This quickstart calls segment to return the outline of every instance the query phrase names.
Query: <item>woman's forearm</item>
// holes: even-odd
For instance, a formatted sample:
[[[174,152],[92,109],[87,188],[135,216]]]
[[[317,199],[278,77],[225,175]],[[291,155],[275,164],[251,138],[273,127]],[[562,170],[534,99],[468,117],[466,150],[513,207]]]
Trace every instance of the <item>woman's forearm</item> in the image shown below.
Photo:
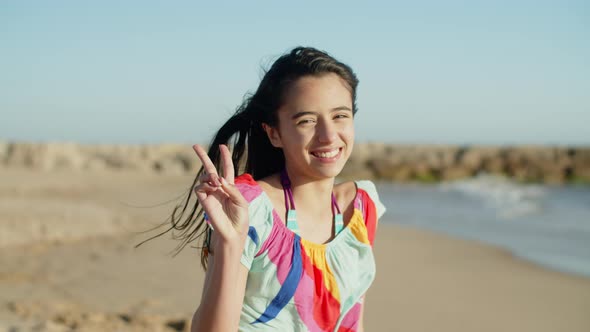
[[[208,282],[203,292],[200,305],[193,318],[191,329],[192,332],[205,331],[209,332],[220,331],[237,331],[245,287],[245,283],[247,276],[247,269],[240,264],[240,259],[242,251],[240,246],[223,246],[220,250],[216,250],[214,257],[210,256],[210,264],[208,272]]]

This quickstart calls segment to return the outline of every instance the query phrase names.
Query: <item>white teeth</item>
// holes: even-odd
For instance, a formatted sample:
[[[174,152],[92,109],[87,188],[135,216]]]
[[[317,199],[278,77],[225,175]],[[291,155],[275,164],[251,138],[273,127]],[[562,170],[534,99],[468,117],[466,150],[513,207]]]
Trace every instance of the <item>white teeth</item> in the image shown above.
[[[336,149],[329,152],[318,152],[312,153],[316,156],[322,158],[330,158],[334,157],[338,154],[339,150],[340,149]]]

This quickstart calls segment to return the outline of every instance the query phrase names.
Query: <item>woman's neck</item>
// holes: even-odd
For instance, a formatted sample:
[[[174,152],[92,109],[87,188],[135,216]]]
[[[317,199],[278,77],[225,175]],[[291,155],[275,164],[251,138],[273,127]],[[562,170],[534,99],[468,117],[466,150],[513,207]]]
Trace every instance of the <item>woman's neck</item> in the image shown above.
[[[334,178],[314,179],[300,175],[296,172],[290,172],[287,167],[287,170],[296,206],[299,209],[312,209],[329,207],[331,203],[331,198],[334,188]]]

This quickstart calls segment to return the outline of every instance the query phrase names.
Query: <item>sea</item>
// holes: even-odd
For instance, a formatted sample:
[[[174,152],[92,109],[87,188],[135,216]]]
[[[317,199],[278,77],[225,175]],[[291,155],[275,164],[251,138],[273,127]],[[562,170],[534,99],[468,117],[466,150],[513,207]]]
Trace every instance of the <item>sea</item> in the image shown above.
[[[432,184],[419,184],[377,183],[380,198],[387,208],[386,215],[381,219],[385,222],[426,229],[455,237],[479,241],[506,249],[516,256],[548,268],[571,274],[590,277],[590,185],[553,185],[523,184],[501,177],[490,175],[481,175],[470,179]]]

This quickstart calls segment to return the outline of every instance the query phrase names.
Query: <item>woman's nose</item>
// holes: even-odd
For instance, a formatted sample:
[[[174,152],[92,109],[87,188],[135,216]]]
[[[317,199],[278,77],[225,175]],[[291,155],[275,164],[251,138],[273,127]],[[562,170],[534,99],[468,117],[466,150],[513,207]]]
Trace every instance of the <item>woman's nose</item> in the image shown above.
[[[336,139],[337,135],[336,129],[334,125],[335,124],[330,123],[330,121],[320,121],[319,125],[315,127],[318,129],[317,130],[317,134],[319,142],[324,143],[330,143],[334,141]]]

